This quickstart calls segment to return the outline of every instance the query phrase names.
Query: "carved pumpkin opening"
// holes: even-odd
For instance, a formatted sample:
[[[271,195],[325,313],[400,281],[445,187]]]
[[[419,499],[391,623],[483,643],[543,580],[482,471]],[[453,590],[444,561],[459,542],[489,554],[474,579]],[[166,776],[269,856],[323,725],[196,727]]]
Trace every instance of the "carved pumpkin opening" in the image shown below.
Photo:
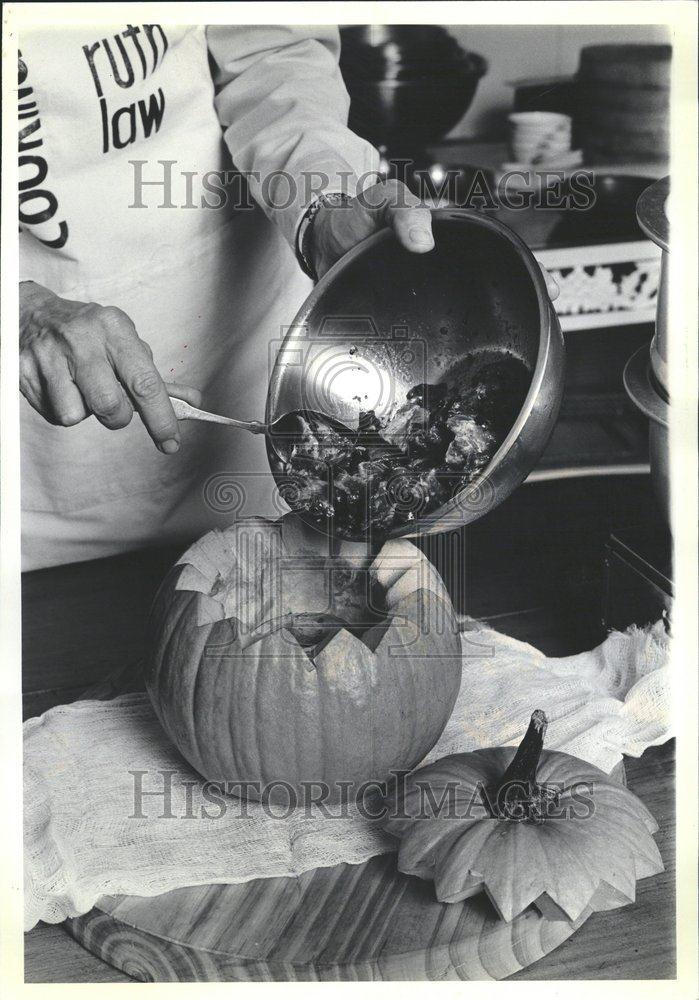
[[[366,569],[353,569],[349,567],[338,569],[318,566],[318,589],[321,595],[314,595],[322,601],[327,598],[326,609],[289,612],[280,624],[305,650],[311,658],[321,651],[341,629],[345,629],[362,641],[373,653],[392,621],[386,605],[386,591]]]
[[[366,781],[387,781],[392,772],[412,769],[434,745],[452,712],[461,681],[461,643],[453,608],[440,577],[418,549],[404,539],[385,543],[377,554],[364,545],[344,542],[329,551],[328,540],[300,523],[297,515],[289,514],[276,523],[253,517],[208,534],[189,548],[163,582],[150,615],[145,682],[159,720],[185,758],[209,781],[254,784],[241,794],[258,799],[269,782],[287,782],[305,802],[309,783],[322,782],[331,803],[357,796]]]

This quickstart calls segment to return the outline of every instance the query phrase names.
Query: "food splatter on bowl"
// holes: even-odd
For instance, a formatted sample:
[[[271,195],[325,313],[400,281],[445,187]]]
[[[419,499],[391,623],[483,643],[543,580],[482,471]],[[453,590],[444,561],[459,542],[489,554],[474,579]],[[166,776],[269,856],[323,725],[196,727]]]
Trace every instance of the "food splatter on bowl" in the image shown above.
[[[380,419],[373,411],[360,412],[358,429],[349,429],[314,412],[297,411],[299,431],[288,449],[283,471],[287,486],[283,494],[290,506],[323,528],[330,526],[336,537],[354,539],[384,535],[435,510],[475,480],[485,470],[519,414],[530,386],[531,372],[521,360],[504,351],[489,350],[467,355],[437,384],[418,383],[407,392],[405,400]]]

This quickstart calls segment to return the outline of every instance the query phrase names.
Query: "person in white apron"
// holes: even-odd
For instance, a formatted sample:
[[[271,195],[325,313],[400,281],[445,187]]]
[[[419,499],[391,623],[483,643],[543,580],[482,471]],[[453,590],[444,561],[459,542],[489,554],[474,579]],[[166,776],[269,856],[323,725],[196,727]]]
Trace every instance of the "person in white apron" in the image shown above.
[[[125,25],[35,29],[19,40],[20,339],[23,565],[29,569],[104,556],[141,546],[186,541],[241,512],[266,515],[279,510],[261,436],[176,420],[165,388],[211,410],[244,419],[263,418],[270,363],[285,331],[312,285],[300,265],[322,274],[343,252],[381,226],[391,224],[404,246],[421,253],[433,248],[429,213],[396,184],[368,188],[374,211],[357,194],[377,180],[378,152],[347,129],[348,98],[338,68],[339,32],[327,28]],[[246,205],[233,175],[224,195],[219,174],[232,166],[249,175],[249,188],[257,202]],[[334,205],[307,189],[311,171],[325,192],[343,192],[352,202]]]

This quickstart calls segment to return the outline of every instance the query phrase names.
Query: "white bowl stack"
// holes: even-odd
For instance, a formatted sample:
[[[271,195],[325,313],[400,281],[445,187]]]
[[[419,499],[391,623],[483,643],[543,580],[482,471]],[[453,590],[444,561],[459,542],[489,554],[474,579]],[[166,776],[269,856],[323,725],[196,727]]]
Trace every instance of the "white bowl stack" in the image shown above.
[[[508,115],[510,153],[513,161],[519,165],[533,165],[539,167],[550,165],[566,165],[571,153],[572,123],[570,116],[552,112],[534,111],[530,112],[516,112]]]

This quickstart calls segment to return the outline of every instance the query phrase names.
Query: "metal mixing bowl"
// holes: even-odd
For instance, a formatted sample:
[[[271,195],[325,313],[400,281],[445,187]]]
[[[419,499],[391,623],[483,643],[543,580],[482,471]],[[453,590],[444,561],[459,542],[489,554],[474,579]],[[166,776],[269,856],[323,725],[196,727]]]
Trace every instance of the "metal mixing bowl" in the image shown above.
[[[266,418],[268,422],[291,410],[314,410],[356,429],[360,410],[374,409],[380,418],[405,400],[408,389],[420,382],[438,382],[459,361],[482,351],[507,351],[525,363],[531,373],[531,384],[517,419],[482,475],[438,509],[390,532],[388,537],[438,533],[472,522],[503,501],[523,481],[539,459],[555,423],[563,391],[564,345],[558,319],[548,296],[541,269],[524,243],[507,226],[474,212],[461,209],[442,209],[432,212],[436,249],[421,256],[402,249],[389,229],[373,235],[345,255],[318,283],[297,315],[278,354],[270,381]],[[282,462],[268,438],[268,460],[280,492],[293,505]]]

